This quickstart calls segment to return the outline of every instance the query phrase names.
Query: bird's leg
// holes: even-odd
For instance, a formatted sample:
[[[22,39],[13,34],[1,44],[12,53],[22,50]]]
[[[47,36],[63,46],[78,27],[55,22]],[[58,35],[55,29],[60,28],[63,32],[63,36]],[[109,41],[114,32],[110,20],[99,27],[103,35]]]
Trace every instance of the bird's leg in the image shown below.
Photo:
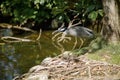
[[[83,46],[84,40],[81,38],[79,38],[81,42],[81,45],[80,43],[79,49]]]
[[[72,50],[75,49],[75,48],[77,44],[77,37],[75,37],[75,42],[73,47]]]

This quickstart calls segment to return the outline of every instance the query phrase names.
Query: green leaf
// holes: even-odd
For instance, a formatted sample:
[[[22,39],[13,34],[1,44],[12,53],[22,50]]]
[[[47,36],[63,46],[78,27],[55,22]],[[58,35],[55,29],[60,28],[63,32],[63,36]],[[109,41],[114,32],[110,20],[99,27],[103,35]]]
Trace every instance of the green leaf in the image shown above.
[[[88,18],[92,20],[93,21],[95,21],[97,19],[98,15],[99,14],[95,11],[91,12],[88,16]]]
[[[40,0],[35,0],[34,3],[35,4],[41,3],[40,2]]]
[[[46,6],[47,7],[50,9],[51,9],[53,4],[48,3]]]
[[[56,15],[64,11],[62,10],[64,9],[57,8],[59,7],[55,7],[53,8],[51,13],[54,15]]]
[[[93,11],[95,9],[95,5],[91,5],[89,6],[88,6],[87,10],[86,8],[86,13]]]
[[[19,15],[19,11],[18,10],[14,10],[13,12],[15,17],[18,17]]]
[[[99,15],[102,16],[103,16],[104,13],[102,9],[99,9],[98,12]]]
[[[45,1],[46,0],[40,0],[40,4],[43,5],[44,5]]]

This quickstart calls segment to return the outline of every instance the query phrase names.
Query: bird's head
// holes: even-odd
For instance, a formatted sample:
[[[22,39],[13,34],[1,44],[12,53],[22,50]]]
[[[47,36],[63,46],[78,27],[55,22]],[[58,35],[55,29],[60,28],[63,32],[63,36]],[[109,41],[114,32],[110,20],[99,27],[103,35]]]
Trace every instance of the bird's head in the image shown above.
[[[67,27],[60,27],[60,29],[59,27],[57,31],[59,32],[63,32],[67,30]]]
[[[67,27],[61,27],[59,28],[55,31],[51,34],[54,34],[58,32],[63,32],[67,30]]]

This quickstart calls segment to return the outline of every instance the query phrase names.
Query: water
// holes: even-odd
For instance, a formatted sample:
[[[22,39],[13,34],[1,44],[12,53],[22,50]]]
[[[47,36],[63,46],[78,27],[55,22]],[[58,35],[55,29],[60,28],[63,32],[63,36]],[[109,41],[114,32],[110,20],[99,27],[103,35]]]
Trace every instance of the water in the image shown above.
[[[29,69],[30,68],[36,65],[40,64],[41,61],[45,58],[50,56],[52,57],[57,55],[61,53],[61,49],[55,47],[53,44],[51,39],[52,37],[51,32],[53,31],[45,31],[44,33],[43,31],[41,38],[39,42],[27,42],[11,43],[7,43],[3,45],[0,45],[0,80],[12,80],[12,79],[14,76],[22,74],[27,72]],[[72,47],[70,46],[74,45],[70,42],[69,42],[62,45],[65,49],[66,50],[71,50]],[[38,34],[34,34],[30,36],[27,38],[36,39],[38,35]]]

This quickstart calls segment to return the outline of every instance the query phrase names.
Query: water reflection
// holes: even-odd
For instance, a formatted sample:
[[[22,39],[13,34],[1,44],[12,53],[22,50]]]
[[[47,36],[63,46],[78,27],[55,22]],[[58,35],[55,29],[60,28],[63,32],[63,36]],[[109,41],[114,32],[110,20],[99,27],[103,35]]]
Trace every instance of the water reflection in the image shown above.
[[[19,71],[17,67],[17,59],[19,59],[19,55],[18,54],[16,58],[15,50],[14,46],[7,44],[6,44],[1,47],[0,56],[0,79],[5,80],[12,80],[13,76],[19,73]]]
[[[55,47],[52,43],[52,34],[51,36],[52,31],[47,31],[42,33],[40,41],[36,42],[31,42],[27,43],[23,42],[7,44],[3,45],[0,46],[0,80],[12,80],[12,79],[15,75],[19,75],[27,72],[31,67],[41,63],[40,62],[43,60],[43,59],[50,56],[54,56],[60,54],[61,52],[60,50]],[[71,42],[67,42],[69,43],[62,43],[65,45],[63,46],[65,50],[70,50],[72,48],[71,44],[72,46]],[[27,38],[33,39],[37,39],[35,38],[38,37],[38,34],[34,34],[31,36]]]

